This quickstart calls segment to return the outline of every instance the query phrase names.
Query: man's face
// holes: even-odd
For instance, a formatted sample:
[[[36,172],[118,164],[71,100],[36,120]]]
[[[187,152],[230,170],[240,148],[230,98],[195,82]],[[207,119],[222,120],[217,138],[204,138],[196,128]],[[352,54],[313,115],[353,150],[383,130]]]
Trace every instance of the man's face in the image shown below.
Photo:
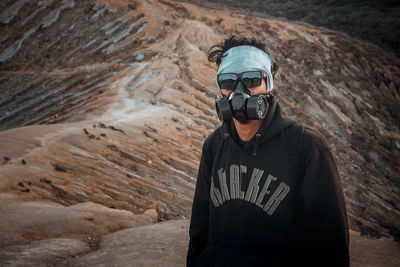
[[[254,95],[265,94],[267,91],[265,79],[262,79],[261,85],[254,87],[246,88]],[[228,96],[232,93],[233,89],[221,89],[221,94],[226,97],[230,97]]]

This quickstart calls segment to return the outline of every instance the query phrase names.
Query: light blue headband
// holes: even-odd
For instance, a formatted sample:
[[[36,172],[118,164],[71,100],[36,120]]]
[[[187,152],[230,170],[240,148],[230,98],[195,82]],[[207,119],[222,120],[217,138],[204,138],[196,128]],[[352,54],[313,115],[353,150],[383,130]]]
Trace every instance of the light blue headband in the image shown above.
[[[244,45],[231,48],[225,52],[218,69],[218,74],[225,73],[241,73],[247,71],[262,70],[267,73],[267,93],[273,89],[273,79],[272,75],[271,70],[273,63],[271,57],[266,53],[260,49],[253,46]]]

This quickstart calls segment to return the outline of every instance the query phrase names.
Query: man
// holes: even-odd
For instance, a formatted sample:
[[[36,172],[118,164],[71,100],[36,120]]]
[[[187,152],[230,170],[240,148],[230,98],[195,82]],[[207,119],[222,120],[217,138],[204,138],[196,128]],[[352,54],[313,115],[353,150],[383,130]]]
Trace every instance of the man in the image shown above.
[[[187,266],[349,266],[349,242],[347,218],[342,187],[336,164],[328,145],[323,136],[311,128],[300,126],[293,121],[282,116],[279,104],[271,91],[273,87],[273,75],[277,68],[262,44],[253,38],[238,38],[233,36],[221,45],[213,46],[208,60],[218,64],[217,84],[222,96],[216,103],[218,116],[223,121],[223,125],[214,131],[204,142],[194,198],[189,232],[190,240],[187,258]]]

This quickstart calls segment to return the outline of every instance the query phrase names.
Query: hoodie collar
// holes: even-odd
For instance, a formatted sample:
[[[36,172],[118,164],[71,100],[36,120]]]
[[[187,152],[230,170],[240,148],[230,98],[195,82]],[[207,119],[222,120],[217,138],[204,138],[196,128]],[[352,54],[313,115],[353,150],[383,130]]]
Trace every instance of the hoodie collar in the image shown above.
[[[262,124],[260,128],[253,138],[244,145],[242,149],[249,149],[253,148],[253,154],[256,153],[257,146],[264,143],[274,136],[278,134],[286,128],[295,122],[295,121],[289,118],[283,116],[281,112],[281,108],[274,95],[268,95],[267,97],[269,105],[268,113]],[[225,138],[229,137],[238,147],[239,140],[240,140],[233,122],[232,120],[223,124],[223,134]]]

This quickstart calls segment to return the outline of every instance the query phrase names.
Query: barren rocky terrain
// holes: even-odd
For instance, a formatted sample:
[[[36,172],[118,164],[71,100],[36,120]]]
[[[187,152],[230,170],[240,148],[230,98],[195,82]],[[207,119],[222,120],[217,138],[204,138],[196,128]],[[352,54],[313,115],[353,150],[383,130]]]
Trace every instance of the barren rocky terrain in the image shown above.
[[[249,17],[239,11],[200,7],[194,4],[162,0],[132,1],[128,0],[44,1],[7,0],[0,2],[0,224],[0,265],[51,265],[178,266],[184,264],[187,241],[187,227],[202,142],[219,124],[214,108],[216,67],[207,62],[207,49],[232,34],[255,36],[266,43],[269,51],[280,67],[276,77],[275,90],[285,114],[319,130],[326,136],[336,159],[343,183],[352,236],[351,249],[353,266],[391,266],[399,264],[400,214],[400,117],[399,113],[400,59],[376,45],[351,38],[345,34],[299,22],[261,17]]]
[[[261,17],[274,18],[285,18],[291,21],[302,21],[314,25],[338,31],[343,32],[354,38],[373,43],[400,57],[400,16],[400,2],[395,0],[353,0],[349,1],[333,0],[313,0],[309,1],[293,0],[255,0],[251,1],[231,0],[215,0],[211,1],[203,0],[193,0],[188,2],[193,2],[202,6],[219,9],[223,8],[245,12],[250,16],[255,15]]]

